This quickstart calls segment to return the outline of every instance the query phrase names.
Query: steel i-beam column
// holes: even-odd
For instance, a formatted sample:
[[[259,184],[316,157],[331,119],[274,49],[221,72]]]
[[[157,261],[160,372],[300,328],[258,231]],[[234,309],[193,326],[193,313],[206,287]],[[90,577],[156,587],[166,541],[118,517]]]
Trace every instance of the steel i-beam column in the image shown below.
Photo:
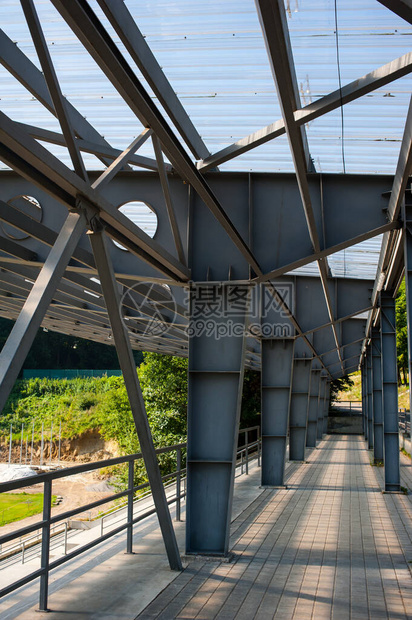
[[[330,395],[330,382],[326,377],[325,380],[325,390],[324,407],[323,428],[323,433],[327,435],[328,427],[329,405]]]
[[[381,351],[381,344],[380,329],[375,326],[372,330],[372,368],[373,391],[373,417],[374,439],[374,456],[375,462],[383,461],[384,457],[383,442],[383,414],[382,391]]]
[[[228,553],[229,538],[237,444],[244,370],[245,348],[244,331],[248,307],[236,312],[237,336],[230,332],[230,324],[234,322],[230,317],[231,304],[227,294],[231,287],[223,285],[195,284],[191,291],[191,323],[189,341],[187,477],[187,509],[186,550],[188,554],[224,556]],[[220,333],[200,329],[203,324],[213,325],[213,317],[207,314],[207,299],[213,307],[226,307],[229,317],[219,316],[216,326]],[[203,306],[197,303],[197,299],[204,299]]]
[[[308,423],[306,443],[306,447],[316,447],[318,415],[319,394],[320,374],[322,369],[312,369],[311,373],[310,390],[308,417]]]
[[[171,570],[181,570],[182,566],[179,552],[155,450],[141,390],[129,337],[122,319],[121,310],[121,302],[119,291],[107,245],[107,239],[102,225],[98,219],[93,219],[91,223],[94,232],[89,236],[112,330],[117,353],[124,380],[141,450],[143,457],[162,534]]]
[[[262,368],[261,372],[262,392],[262,404],[261,419],[262,429],[261,433],[262,439],[262,486],[274,487],[284,485],[284,476],[288,427],[292,385],[294,339],[278,339],[262,340]]]
[[[323,420],[324,412],[324,402],[326,386],[326,382],[324,377],[320,376],[319,385],[319,392],[318,411],[317,434],[317,439],[322,441],[323,435],[323,428],[324,424]]]
[[[373,394],[372,371],[372,356],[371,345],[369,345],[367,351],[367,387],[368,417],[368,449],[373,449],[373,409]]]
[[[0,354],[0,413],[5,404],[44,317],[62,277],[81,236],[85,232],[86,218],[82,211],[70,212],[37,278]]]
[[[406,304],[407,312],[407,328],[408,350],[408,364],[409,386],[409,393],[410,411],[412,411],[411,405],[412,403],[412,204],[405,204],[404,209],[404,251],[405,273]],[[407,202],[412,199],[409,193],[406,198]]]
[[[395,301],[391,292],[381,291],[381,351],[383,402],[384,438],[384,460],[385,482],[385,491],[400,491],[399,430],[398,409],[397,357],[396,344],[396,324]]]
[[[290,431],[289,446],[289,460],[294,461],[305,461],[305,455],[308,415],[312,358],[308,357],[295,357],[294,361],[292,383],[292,389],[290,411],[290,423],[289,427]]]
[[[365,356],[362,361],[361,370],[361,383],[362,405],[362,418],[363,432],[365,440],[367,440],[367,400],[366,396],[367,392],[367,378]]]

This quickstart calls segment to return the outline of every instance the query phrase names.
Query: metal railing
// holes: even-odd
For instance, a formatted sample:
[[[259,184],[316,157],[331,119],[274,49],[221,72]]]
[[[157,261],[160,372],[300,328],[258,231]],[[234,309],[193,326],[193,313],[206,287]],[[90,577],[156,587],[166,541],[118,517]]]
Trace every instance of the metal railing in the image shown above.
[[[399,429],[400,431],[405,437],[410,438],[411,436],[411,431],[410,412],[405,409],[400,409],[399,412]]]
[[[49,572],[56,568],[114,536],[126,530],[126,553],[132,553],[133,525],[156,513],[154,506],[142,510],[135,516],[134,507],[150,496],[149,483],[134,485],[134,476],[135,462],[142,459],[142,453],[79,465],[8,482],[0,483],[0,492],[8,492],[34,485],[43,484],[43,509],[42,520],[0,537],[0,552],[3,558],[21,552],[21,560],[23,564],[27,551],[35,545],[41,545],[40,556],[40,568],[0,590],[0,598],[40,577],[39,611],[47,611]],[[128,464],[128,482],[127,489],[104,498],[56,515],[51,515],[52,501],[52,484],[54,480],[121,464]],[[94,520],[98,526],[100,520],[99,536],[74,550],[68,551],[68,533],[71,528],[70,521],[72,517],[84,514],[98,507],[122,498],[126,500],[123,505],[100,514]],[[181,521],[181,502],[186,494],[186,468],[182,468],[182,451],[186,449],[186,443],[161,448],[156,450],[157,455],[176,452],[176,471],[163,476],[168,505],[176,504],[176,521]],[[261,448],[260,428],[256,426],[240,430],[237,453],[236,466],[241,468],[241,473],[249,474],[249,462],[256,457],[260,466]],[[59,535],[63,537],[63,555],[50,562],[50,545]],[[4,545],[17,539],[17,543],[4,549]],[[134,498],[135,492],[142,492],[138,498]],[[105,525],[110,517],[110,528]]]
[[[135,462],[142,459],[142,453],[80,465],[0,484],[0,492],[7,492],[37,484],[43,484],[43,513],[41,521],[0,537],[0,545],[4,544],[32,533],[41,529],[41,539],[40,568],[0,590],[1,597],[40,577],[39,610],[47,611],[48,585],[50,571],[100,543],[126,530],[126,553],[132,553],[132,537],[134,524],[156,512],[154,507],[137,516],[133,516],[133,503],[135,493],[149,487],[148,483],[134,485],[134,476]],[[51,516],[52,500],[52,484],[54,480],[106,467],[111,467],[127,463],[128,471],[128,484],[127,489],[104,498],[56,515]],[[126,511],[126,521],[77,549],[67,552],[67,536],[65,540],[65,555],[50,562],[50,545],[52,534],[52,528],[58,523],[65,522],[72,517],[81,514],[105,504],[123,498],[127,498]],[[182,450],[186,448],[184,443],[155,450],[157,455],[176,452],[176,471],[161,478],[165,480],[176,479],[176,494],[167,500],[168,504],[176,503],[176,518],[180,520],[180,506],[182,497],[181,486],[181,478],[186,470],[181,468],[182,458]],[[24,540],[25,550],[27,547],[26,540]]]
[[[362,401],[349,401],[337,400],[339,401],[334,401],[332,407],[334,409],[347,409],[351,412],[361,413],[362,411]]]
[[[250,455],[257,456],[258,466],[260,466],[261,452],[261,447],[260,426],[254,426],[239,431],[239,436],[238,445],[244,437],[244,441],[237,451],[237,459],[240,459],[241,474],[245,473],[247,476],[249,472],[249,465]],[[249,441],[251,435],[255,435],[256,439]]]

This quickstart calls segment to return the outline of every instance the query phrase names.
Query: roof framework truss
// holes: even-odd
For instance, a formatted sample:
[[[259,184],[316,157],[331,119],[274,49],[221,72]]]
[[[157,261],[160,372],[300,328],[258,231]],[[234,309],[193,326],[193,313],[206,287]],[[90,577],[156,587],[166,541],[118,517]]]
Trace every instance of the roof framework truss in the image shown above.
[[[22,7],[43,72],[0,30],[1,64],[59,121],[61,132],[16,122],[0,111],[0,159],[21,177],[19,195],[38,195],[44,211],[41,223],[15,209],[10,201],[15,192],[16,176],[4,172],[0,205],[0,220],[29,235],[22,240],[0,235],[0,307],[2,316],[16,319],[59,234],[68,211],[84,213],[90,230],[103,225],[106,234],[125,248],[110,247],[117,283],[125,303],[133,347],[181,355],[187,355],[185,292],[190,281],[264,284],[305,344],[308,356],[315,356],[320,366],[334,378],[354,367],[376,316],[378,292],[383,288],[396,291],[403,269],[399,216],[412,166],[412,103],[408,112],[395,178],[327,178],[315,172],[304,125],[412,72],[412,55],[407,53],[308,105],[301,104],[283,0],[255,0],[282,114],[279,120],[216,153],[210,153],[124,3],[113,0],[97,0],[100,7],[128,54],[127,58],[86,0],[51,0],[52,3],[144,129],[123,151],[114,148],[64,97],[33,0],[22,0]],[[94,259],[86,233],[82,235],[42,322],[45,327],[106,342],[112,338]],[[295,178],[252,175],[227,175],[218,171],[217,166],[286,133],[295,169]],[[376,281],[331,278],[327,256],[383,234],[383,242]],[[147,203],[155,202],[159,225],[155,240],[118,210],[136,178]],[[38,141],[67,147],[72,163],[71,170]],[[107,168],[99,176],[85,168],[82,153],[94,153]],[[252,338],[248,340],[246,362],[252,367],[259,367],[260,345]],[[405,20],[411,20],[409,1],[381,2]],[[319,278],[296,277],[288,272],[313,262],[317,263]],[[293,282],[297,292],[296,308],[287,303],[279,288],[284,281]],[[145,339],[145,329],[155,314],[167,330]],[[306,288],[317,303],[317,316],[302,311]],[[138,150],[148,139],[152,141],[155,158],[138,155]],[[132,305],[137,294],[148,299],[144,312],[136,313]],[[168,294],[161,287],[167,283],[176,302],[172,327]],[[139,79],[140,70],[164,111],[159,109]],[[343,288],[357,302],[342,310]],[[277,195],[278,181],[288,196],[286,206]],[[156,282],[154,288],[146,284],[135,293],[135,282]],[[132,165],[151,172],[133,172]],[[389,198],[381,196],[392,186]]]

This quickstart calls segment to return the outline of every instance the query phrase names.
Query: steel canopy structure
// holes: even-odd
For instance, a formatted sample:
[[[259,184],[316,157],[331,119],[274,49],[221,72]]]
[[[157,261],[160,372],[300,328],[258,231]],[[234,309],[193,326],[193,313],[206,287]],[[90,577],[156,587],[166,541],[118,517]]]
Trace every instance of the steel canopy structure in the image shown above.
[[[184,71],[200,57],[185,55],[166,28],[170,59],[176,58],[176,84],[193,92],[182,96],[157,59],[139,23],[139,3],[111,0],[25,1],[9,3],[8,32],[0,30],[0,60],[12,94],[0,111],[0,159],[6,167],[1,172],[0,215],[0,315],[17,321],[0,355],[0,410],[5,403],[39,326],[116,346],[152,488],[171,567],[181,567],[131,350],[135,348],[189,357],[187,553],[227,555],[237,433],[244,367],[262,370],[262,485],[282,485],[286,439],[290,435],[290,459],[303,460],[306,446],[316,446],[324,431],[329,381],[362,367],[365,434],[378,459],[385,458],[386,490],[399,490],[394,297],[406,273],[409,322],[411,303],[411,196],[408,184],[412,163],[411,52],[407,49],[349,80],[343,77],[345,41],[339,44],[339,3],[313,2],[316,18],[306,9],[281,0],[258,0],[241,4],[248,21],[241,21],[231,2],[221,21],[234,17],[243,50],[255,47],[265,79],[271,74],[271,87],[267,92],[241,62],[230,76],[223,104],[222,127],[229,124],[228,99],[234,116],[238,105],[245,136],[213,149],[186,109],[185,99],[205,112],[203,127],[213,118],[219,135],[216,106],[209,117],[200,94],[203,76],[220,70],[209,58],[197,76]],[[311,29],[323,29],[334,52],[339,84],[314,98],[308,77],[304,88],[294,56],[301,58]],[[409,0],[366,1],[362,10],[389,22],[378,34],[394,33],[385,50],[410,40],[411,6]],[[367,110],[381,132],[369,145],[365,164],[364,138],[344,138],[345,111],[379,94],[382,99]],[[194,26],[193,2],[159,2],[158,21],[146,21],[147,30],[168,23]],[[259,105],[259,95],[274,108],[269,124],[258,129],[242,120]],[[230,45],[214,18],[208,39],[213,57]],[[91,94],[104,101],[90,110],[96,126],[72,103]],[[321,120],[333,118],[333,146],[329,153]],[[366,43],[374,24],[361,13],[362,37]],[[112,127],[127,133],[113,147],[107,139]],[[394,116],[393,100],[399,97],[403,114]],[[202,33],[209,23],[198,21],[195,32]],[[13,29],[24,39],[24,46],[17,45]],[[351,56],[351,67],[362,66],[358,57]],[[327,19],[324,25],[318,12],[323,6]],[[257,81],[253,97],[247,89]],[[108,130],[102,134],[102,113]],[[268,149],[254,161],[253,154]],[[350,28],[343,10],[344,28]]]

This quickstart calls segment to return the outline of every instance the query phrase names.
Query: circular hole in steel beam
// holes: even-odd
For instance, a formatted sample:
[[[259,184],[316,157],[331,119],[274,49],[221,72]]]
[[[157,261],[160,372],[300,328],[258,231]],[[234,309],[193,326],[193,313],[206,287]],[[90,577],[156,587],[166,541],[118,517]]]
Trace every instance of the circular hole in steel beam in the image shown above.
[[[158,219],[156,214],[152,208],[147,203],[140,201],[130,201],[120,206],[118,210],[146,233],[149,237],[153,238],[156,233],[158,225]],[[117,241],[113,240],[114,244],[119,248],[125,251],[128,249]]]
[[[40,204],[36,198],[26,195],[19,195],[8,200],[7,204],[11,207],[38,223],[42,221],[43,212]],[[30,237],[30,233],[28,230],[24,230],[15,227],[10,224],[1,221],[1,228],[4,234],[11,239],[16,240],[22,240]]]

